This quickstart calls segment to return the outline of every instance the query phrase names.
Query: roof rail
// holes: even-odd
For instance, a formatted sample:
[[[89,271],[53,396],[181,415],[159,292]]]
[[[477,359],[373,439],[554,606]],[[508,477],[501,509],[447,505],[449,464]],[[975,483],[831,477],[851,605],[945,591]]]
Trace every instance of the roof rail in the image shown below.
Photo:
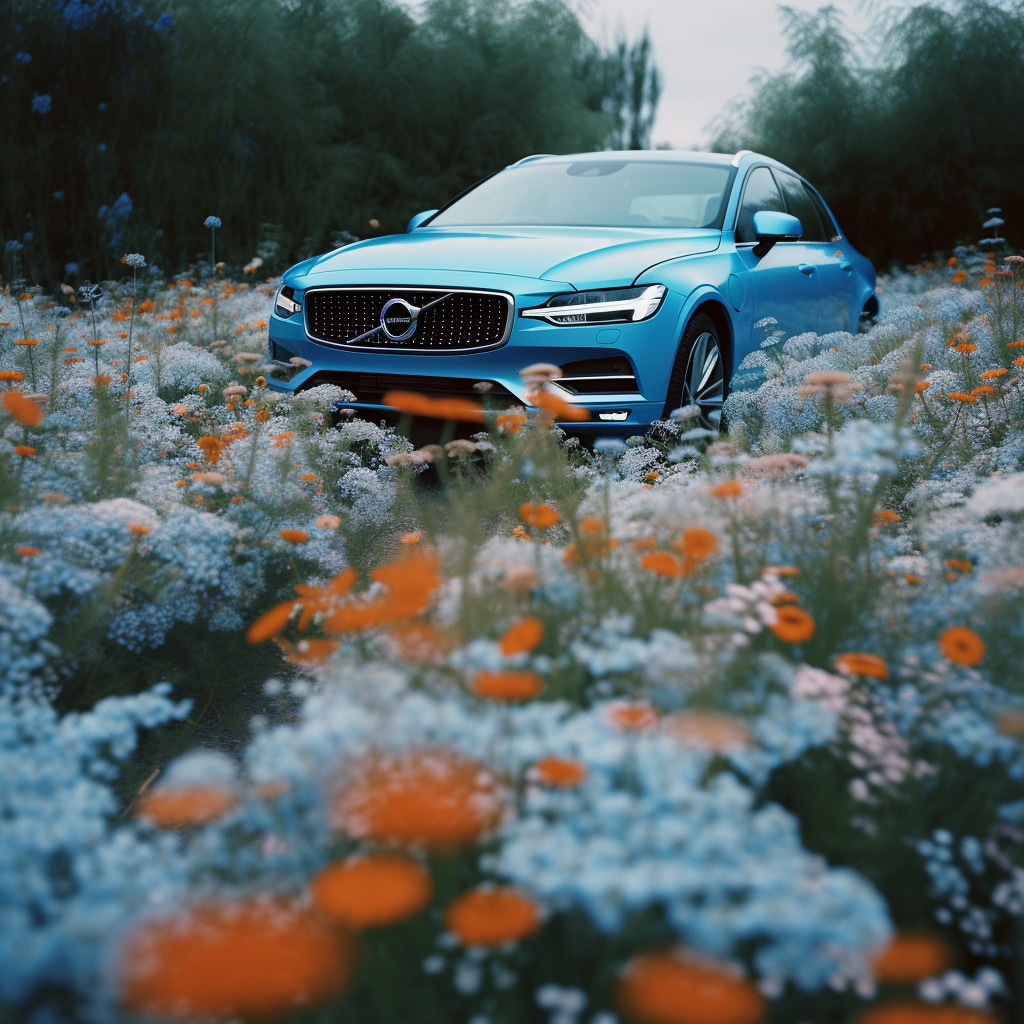
[[[741,159],[746,155],[750,155],[754,152],[748,149],[744,149],[737,152],[732,159],[732,165],[738,167]]]

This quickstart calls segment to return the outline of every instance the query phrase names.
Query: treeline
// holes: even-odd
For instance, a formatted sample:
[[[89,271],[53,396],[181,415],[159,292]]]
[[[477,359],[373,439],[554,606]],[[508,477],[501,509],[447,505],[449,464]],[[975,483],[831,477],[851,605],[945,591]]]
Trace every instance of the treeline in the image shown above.
[[[784,73],[758,81],[753,96],[728,116],[714,146],[723,152],[747,148],[771,154],[805,175],[823,192],[852,241],[883,267],[890,261],[911,261],[1001,233],[1019,247],[1024,238],[1024,4],[1017,0],[950,0],[884,10],[876,20],[872,38],[855,48],[844,33],[841,15],[832,5],[812,14],[784,9],[791,65]],[[999,207],[1006,226],[983,227],[991,207]]]
[[[568,0],[425,0],[414,11],[398,0],[8,0],[0,6],[0,239],[4,244],[4,280],[20,276],[48,283],[114,274],[123,252],[141,251],[167,273],[183,269],[209,251],[208,215],[222,219],[216,255],[237,267],[259,254],[268,273],[347,238],[401,230],[413,212],[442,202],[484,175],[531,152],[591,151],[616,138],[646,144],[658,87],[646,39],[605,51],[587,36]]]

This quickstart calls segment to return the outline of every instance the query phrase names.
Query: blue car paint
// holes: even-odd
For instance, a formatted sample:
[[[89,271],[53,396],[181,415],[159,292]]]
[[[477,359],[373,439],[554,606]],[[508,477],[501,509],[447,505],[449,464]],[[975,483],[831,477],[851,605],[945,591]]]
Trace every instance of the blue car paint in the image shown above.
[[[789,336],[807,331],[856,330],[860,312],[874,303],[874,267],[842,237],[826,242],[781,241],[759,259],[748,245],[735,245],[734,229],[746,175],[758,165],[788,171],[774,160],[752,153],[729,155],[652,153],[588,154],[554,160],[620,159],[711,163],[735,167],[721,228],[494,226],[478,228],[432,226],[430,219],[410,233],[357,242],[292,267],[282,278],[300,304],[307,289],[321,287],[402,287],[474,289],[507,293],[514,301],[511,332],[500,347],[468,352],[412,352],[354,349],[314,341],[306,334],[303,312],[284,318],[272,311],[269,330],[272,352],[309,360],[311,364],[286,382],[271,379],[272,389],[288,394],[316,384],[327,373],[444,377],[467,385],[484,380],[500,384],[525,406],[530,405],[518,371],[534,362],[565,364],[584,360],[627,361],[637,381],[637,389],[576,398],[592,414],[591,422],[571,425],[574,432],[631,434],[645,431],[666,410],[666,388],[685,328],[698,312],[711,312],[717,325],[730,371],[762,340],[753,324],[770,315]],[[637,323],[557,325],[521,316],[522,310],[544,305],[553,296],[570,292],[624,287],[659,283],[669,289],[656,315]],[[378,418],[384,406],[357,400],[349,406],[370,419]],[[627,419],[612,423],[597,420],[599,413],[629,410]]]

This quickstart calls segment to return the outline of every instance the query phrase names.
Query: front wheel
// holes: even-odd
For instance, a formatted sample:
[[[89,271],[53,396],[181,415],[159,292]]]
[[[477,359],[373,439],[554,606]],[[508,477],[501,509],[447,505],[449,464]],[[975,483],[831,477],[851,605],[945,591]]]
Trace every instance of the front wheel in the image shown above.
[[[717,327],[708,315],[699,314],[692,318],[685,329],[670,377],[663,416],[667,418],[675,408],[691,405],[698,408],[697,424],[709,430],[721,431],[723,423],[723,407],[727,389],[724,357]]]

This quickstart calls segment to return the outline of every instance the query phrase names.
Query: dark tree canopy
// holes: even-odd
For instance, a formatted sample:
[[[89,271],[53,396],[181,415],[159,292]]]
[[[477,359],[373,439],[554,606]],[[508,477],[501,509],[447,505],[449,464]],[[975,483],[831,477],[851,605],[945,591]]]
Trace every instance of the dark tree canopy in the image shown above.
[[[78,264],[82,277],[114,273],[124,251],[142,251],[168,273],[184,268],[207,248],[206,215],[222,218],[217,251],[237,266],[259,253],[272,273],[351,234],[362,236],[397,230],[419,209],[440,204],[477,179],[530,153],[599,150],[624,123],[642,144],[657,100],[657,75],[647,50],[603,51],[586,35],[568,0],[425,0],[415,15],[399,0],[7,0],[0,7],[0,104],[5,150],[0,166],[0,242],[6,243],[5,278],[18,273],[51,283],[66,277],[65,264]],[[639,65],[643,76],[639,106],[622,106],[629,75]]]
[[[841,15],[832,5],[812,14],[782,8],[791,64],[784,73],[755,82],[754,95],[729,117],[714,146],[724,152],[745,147],[767,153],[792,166],[820,188],[854,243],[877,261],[916,260],[960,243],[979,241],[988,207],[1001,207],[1011,242],[1024,221],[1024,199],[1019,188],[1024,154],[1024,5],[1020,0],[951,0],[890,9],[879,14],[874,30],[877,53],[867,62],[845,36]]]

